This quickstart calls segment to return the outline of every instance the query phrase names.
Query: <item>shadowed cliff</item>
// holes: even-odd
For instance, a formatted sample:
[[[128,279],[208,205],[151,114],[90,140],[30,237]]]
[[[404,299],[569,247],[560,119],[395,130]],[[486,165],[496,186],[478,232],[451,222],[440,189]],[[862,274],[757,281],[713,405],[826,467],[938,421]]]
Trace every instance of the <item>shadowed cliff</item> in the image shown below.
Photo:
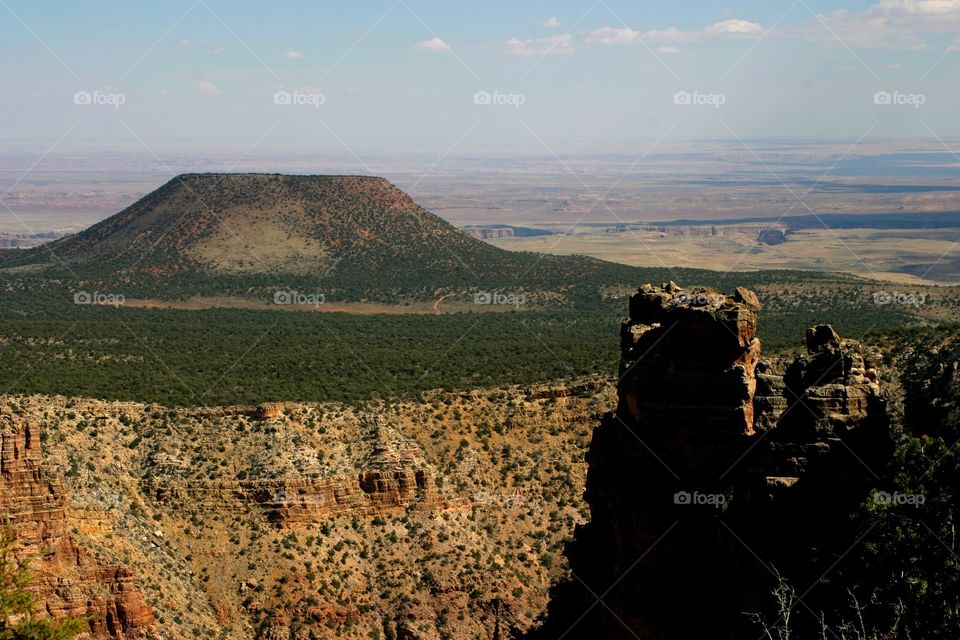
[[[630,300],[630,316],[622,328],[618,408],[595,428],[588,456],[589,470],[585,497],[591,509],[591,522],[579,528],[567,552],[574,578],[555,589],[547,620],[535,639],[590,638],[665,640],[696,638],[741,638],[760,633],[744,612],[764,612],[778,572],[794,583],[804,599],[793,615],[813,625],[812,614],[843,595],[832,581],[843,573],[843,558],[861,534],[847,521],[883,469],[891,453],[889,425],[874,363],[864,358],[860,344],[843,340],[828,326],[813,327],[806,336],[808,354],[789,363],[761,359],[761,343],[755,336],[761,306],[753,292],[739,288],[732,296],[705,289],[685,290],[672,283],[659,287],[645,286]]]

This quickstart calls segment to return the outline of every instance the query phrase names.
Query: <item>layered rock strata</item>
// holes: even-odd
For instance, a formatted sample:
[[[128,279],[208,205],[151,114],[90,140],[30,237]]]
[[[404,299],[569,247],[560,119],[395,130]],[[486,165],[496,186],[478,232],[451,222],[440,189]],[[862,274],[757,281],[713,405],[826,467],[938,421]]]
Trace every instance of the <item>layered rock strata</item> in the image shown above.
[[[281,528],[319,522],[330,517],[343,515],[372,516],[400,513],[407,510],[425,511],[442,510],[449,505],[437,495],[434,474],[425,461],[422,449],[412,441],[380,435],[382,427],[378,425],[369,452],[353,473],[341,473],[334,475],[314,475],[306,473],[273,479],[217,480],[189,481],[178,477],[186,468],[183,463],[161,455],[154,456],[154,474],[148,482],[150,492],[157,501],[169,503],[183,500],[206,505],[225,512],[245,513],[253,506],[260,508],[268,520]]]
[[[41,424],[24,420],[4,407],[0,407],[0,512],[14,531],[18,545],[18,553],[35,557],[32,569],[35,578],[32,589],[41,611],[53,617],[83,617],[93,637],[110,637],[122,640],[142,637],[154,622],[153,613],[138,590],[131,572],[121,565],[100,563],[91,557],[67,531],[65,508],[66,494],[61,478],[45,471],[42,461],[40,439]]]

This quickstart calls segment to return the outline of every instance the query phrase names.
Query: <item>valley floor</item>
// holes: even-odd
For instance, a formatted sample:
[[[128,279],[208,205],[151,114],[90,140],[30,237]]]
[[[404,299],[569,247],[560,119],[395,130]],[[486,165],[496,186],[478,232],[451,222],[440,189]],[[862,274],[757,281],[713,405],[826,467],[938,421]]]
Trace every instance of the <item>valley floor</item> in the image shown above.
[[[517,238],[496,238],[487,241],[503,249],[566,254],[580,254],[634,266],[707,268],[722,271],[743,271],[773,269],[797,269],[853,273],[867,278],[905,284],[955,284],[960,281],[960,265],[953,251],[960,240],[960,229],[905,230],[855,229],[808,229],[790,233],[785,243],[774,246],[760,245],[752,225],[749,231],[742,231],[735,225],[720,227],[722,234],[718,236],[671,233],[633,229],[616,231],[616,224],[605,227],[578,227],[569,235],[553,235]],[[543,228],[563,233],[570,231],[570,225],[539,225]],[[709,230],[709,221],[703,224]]]

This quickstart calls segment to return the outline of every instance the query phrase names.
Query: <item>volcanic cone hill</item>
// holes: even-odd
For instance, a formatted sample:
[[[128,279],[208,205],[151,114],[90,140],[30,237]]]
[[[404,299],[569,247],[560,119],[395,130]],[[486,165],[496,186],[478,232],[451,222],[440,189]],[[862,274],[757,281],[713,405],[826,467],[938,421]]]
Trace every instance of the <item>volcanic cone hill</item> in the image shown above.
[[[0,270],[19,277],[42,276],[44,280],[80,281],[131,295],[170,298],[198,295],[236,295],[257,298],[280,287],[305,291],[321,291],[340,300],[373,300],[432,299],[445,292],[504,288],[552,291],[585,282],[630,282],[640,270],[584,257],[562,257],[503,251],[468,235],[416,204],[411,197],[383,178],[355,176],[299,176],[268,174],[188,174],[177,177],[119,213],[75,235],[43,246],[0,256]]]

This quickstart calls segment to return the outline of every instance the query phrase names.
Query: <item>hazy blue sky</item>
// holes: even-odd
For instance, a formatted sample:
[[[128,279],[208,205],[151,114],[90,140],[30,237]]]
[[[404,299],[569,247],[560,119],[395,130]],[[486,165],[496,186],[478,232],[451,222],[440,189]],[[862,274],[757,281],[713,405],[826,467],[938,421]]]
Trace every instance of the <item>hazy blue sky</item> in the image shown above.
[[[951,138],[960,135],[960,0],[897,0],[830,2],[812,0],[689,1],[685,2],[487,0],[483,1],[369,0],[351,2],[230,0],[96,1],[0,0],[0,138],[16,147],[45,146],[64,136],[64,144],[197,144],[332,145],[400,153],[413,145],[469,148],[487,144],[528,144],[554,140],[757,138]]]

